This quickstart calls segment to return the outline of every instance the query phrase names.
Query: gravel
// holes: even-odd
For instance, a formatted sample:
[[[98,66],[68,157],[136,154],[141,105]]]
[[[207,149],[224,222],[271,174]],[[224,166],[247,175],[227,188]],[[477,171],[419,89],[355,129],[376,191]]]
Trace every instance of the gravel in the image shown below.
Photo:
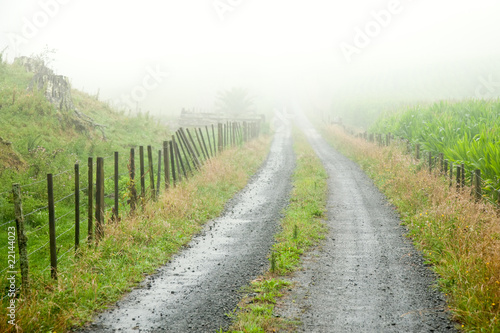
[[[328,213],[326,222],[330,230],[321,245],[304,257],[303,268],[292,277],[295,286],[276,307],[274,315],[301,320],[300,332],[457,332],[448,312],[444,296],[435,288],[436,277],[425,263],[422,256],[405,236],[406,228],[402,226],[398,214],[359,167],[328,145],[296,108],[297,123],[307,135],[311,144],[322,161],[329,175]],[[288,203],[295,160],[288,125],[277,131],[267,161],[245,189],[229,202],[223,215],[207,224],[202,232],[182,251],[109,310],[98,315],[93,323],[80,332],[213,332],[230,324],[227,314],[234,310],[241,296],[240,289],[268,268],[267,255],[273,242],[282,211]]]
[[[227,328],[231,320],[226,314],[233,311],[241,297],[240,289],[265,271],[268,266],[267,256],[273,243],[282,213],[288,202],[291,189],[291,175],[294,169],[295,159],[292,147],[290,129],[283,126],[275,135],[268,159],[246,187],[229,202],[223,215],[207,224],[202,232],[191,241],[188,246],[157,271],[108,310],[96,316],[95,321],[80,332],[213,332],[221,328]]]
[[[447,310],[444,295],[435,288],[436,276],[426,265],[422,256],[405,235],[407,229],[401,225],[401,220],[393,207],[358,166],[328,145],[301,114],[297,107],[298,124],[306,134],[310,142],[323,163],[329,175],[328,188],[327,221],[329,232],[322,244],[304,258],[303,270],[296,272],[291,280],[297,285],[278,306],[276,314],[301,321],[299,332],[457,332]]]

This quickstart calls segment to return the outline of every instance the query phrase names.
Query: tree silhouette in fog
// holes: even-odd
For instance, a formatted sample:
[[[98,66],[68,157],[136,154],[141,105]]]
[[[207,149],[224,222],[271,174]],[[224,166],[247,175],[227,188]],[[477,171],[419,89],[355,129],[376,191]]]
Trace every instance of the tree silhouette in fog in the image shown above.
[[[218,111],[223,112],[229,115],[236,116],[242,115],[248,113],[253,112],[253,99],[245,89],[233,87],[230,90],[220,91],[217,93],[216,100],[215,104]]]

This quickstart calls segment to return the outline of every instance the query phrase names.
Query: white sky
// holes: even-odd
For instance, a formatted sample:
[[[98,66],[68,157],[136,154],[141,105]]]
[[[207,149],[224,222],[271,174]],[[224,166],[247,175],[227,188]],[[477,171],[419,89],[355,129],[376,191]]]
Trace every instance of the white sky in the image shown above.
[[[422,69],[430,68],[429,77],[435,74],[433,64],[460,61],[484,61],[484,56],[491,56],[485,67],[500,68],[497,59],[500,54],[500,19],[500,2],[491,0],[468,1],[392,0],[357,0],[353,1],[323,0],[302,1],[290,0],[170,0],[158,1],[100,0],[0,0],[0,51],[8,46],[5,52],[9,61],[15,56],[40,53],[45,45],[57,50],[51,65],[57,73],[70,77],[74,87],[94,94],[99,88],[101,99],[123,102],[125,95],[138,102],[140,107],[155,112],[177,113],[181,107],[211,108],[215,91],[236,86],[245,87],[255,95],[270,99],[285,99],[291,94],[307,92],[315,98],[329,100],[333,87],[376,85],[380,80],[391,86],[396,85],[398,75],[422,75]],[[348,62],[341,49],[341,45],[354,45],[358,29],[365,31],[370,28],[369,44],[357,48]],[[168,74],[155,81],[149,76],[152,69]],[[214,4],[227,9],[222,15],[215,9]],[[389,18],[383,15],[395,7]],[[481,75],[492,74],[483,68]],[[378,23],[373,13],[381,17]]]

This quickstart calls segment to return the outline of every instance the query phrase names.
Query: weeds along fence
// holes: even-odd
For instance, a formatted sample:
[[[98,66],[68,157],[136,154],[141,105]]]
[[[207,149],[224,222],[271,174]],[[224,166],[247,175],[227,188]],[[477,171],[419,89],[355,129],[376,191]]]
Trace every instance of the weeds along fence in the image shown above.
[[[414,156],[420,168],[427,168],[430,173],[437,172],[448,179],[450,187],[455,186],[457,190],[464,190],[465,186],[470,186],[471,198],[478,201],[484,200],[494,205],[500,212],[500,187],[499,180],[485,179],[481,177],[482,173],[480,169],[474,169],[466,168],[465,163],[456,163],[444,158],[444,154],[440,152],[427,151],[423,151],[420,144],[412,144],[407,140],[403,138],[396,138],[391,133],[383,134],[369,133],[365,132],[356,134],[357,138],[362,138],[370,142],[376,143],[380,146],[388,146],[393,143],[397,143],[403,146],[406,151]]]
[[[97,246],[104,233],[103,224],[108,223],[119,223],[123,214],[132,214],[148,200],[155,200],[159,195],[161,190],[167,190],[192,176],[209,160],[227,148],[240,145],[255,138],[260,134],[261,127],[259,121],[253,122],[232,122],[196,128],[179,128],[161,147],[139,146],[138,152],[132,147],[128,156],[122,158],[118,152],[106,157],[89,157],[85,166],[75,164],[73,169],[54,174],[47,174],[46,178],[26,185],[12,184],[12,191],[0,192],[1,228],[0,243],[9,245],[1,247],[0,277],[16,275],[17,284],[23,292],[29,292],[30,274],[50,274],[53,279],[57,279],[57,267],[69,254],[77,255],[82,242]],[[2,281],[3,297],[10,291],[5,277]],[[27,214],[23,211],[25,200],[29,207],[36,207]]]

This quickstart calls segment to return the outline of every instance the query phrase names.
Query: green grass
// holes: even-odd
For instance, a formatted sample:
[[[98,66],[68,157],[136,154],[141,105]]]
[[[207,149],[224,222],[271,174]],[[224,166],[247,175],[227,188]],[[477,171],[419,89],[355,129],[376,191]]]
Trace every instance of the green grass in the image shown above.
[[[61,111],[46,101],[41,92],[25,90],[33,75],[16,64],[7,64],[0,61],[0,185],[0,225],[15,218],[11,189],[12,183],[22,184],[23,213],[28,214],[47,205],[47,192],[46,173],[54,173],[54,196],[57,201],[69,195],[55,206],[59,282],[54,284],[49,278],[48,219],[47,208],[25,217],[25,229],[28,235],[28,253],[33,253],[29,258],[32,298],[28,300],[22,298],[18,324],[23,331],[39,331],[60,330],[88,319],[92,311],[101,308],[110,300],[114,300],[135,281],[140,281],[143,272],[149,272],[188,240],[202,222],[218,214],[228,197],[243,186],[248,175],[263,158],[263,143],[251,143],[240,147],[254,161],[238,157],[241,153],[232,149],[208,164],[203,174],[207,181],[194,180],[180,186],[173,193],[164,194],[170,201],[164,204],[171,212],[157,206],[157,212],[150,211],[153,203],[146,203],[145,208],[135,217],[128,216],[128,156],[131,147],[136,148],[136,187],[139,194],[139,145],[148,146],[153,145],[154,170],[157,165],[157,151],[162,145],[162,141],[171,139],[169,128],[147,113],[134,115],[117,112],[95,97],[72,89],[73,103],[78,110],[90,117],[97,123],[105,125],[103,134],[100,129],[79,124],[77,115],[72,111]],[[86,203],[87,199],[87,157],[95,157],[100,156],[105,158],[105,195],[110,195],[114,186],[113,179],[108,179],[113,173],[113,151],[119,151],[120,192],[119,208],[123,223],[139,223],[139,218],[158,225],[154,235],[152,230],[141,225],[134,229],[109,224],[106,228],[107,235],[97,249],[89,250],[86,245],[87,231]],[[75,162],[80,165],[81,210],[80,240],[82,256],[77,262],[74,258],[74,202],[74,175],[73,170]],[[121,248],[110,240],[115,235],[128,235],[121,244],[128,244],[130,248]],[[7,229],[14,223],[1,227],[0,244],[7,244]],[[110,221],[113,198],[109,196],[106,201],[106,221]],[[6,272],[2,272],[0,286],[3,295],[7,288]],[[196,193],[197,197],[185,202],[177,199]],[[0,248],[0,257],[7,258],[7,245]],[[217,164],[227,175],[220,174],[210,168]],[[172,217],[173,212],[180,215],[167,225],[163,221]],[[143,250],[148,257],[136,263]],[[248,165],[244,168],[238,164],[240,160]],[[0,271],[8,265],[6,260],[0,267]],[[231,151],[239,160],[231,160]],[[201,184],[197,189],[191,187],[197,182]],[[205,202],[199,202],[198,197],[205,198]],[[149,175],[145,185],[149,187]],[[170,206],[175,202],[179,204],[175,207]],[[83,266],[89,271],[80,271]],[[76,288],[86,289],[79,292]]]
[[[117,300],[147,274],[153,273],[155,269],[164,263],[199,231],[204,222],[219,215],[228,199],[246,185],[248,179],[258,168],[267,154],[270,141],[268,137],[252,141],[239,148],[228,149],[216,158],[206,163],[202,170],[187,181],[182,182],[177,187],[163,193],[157,201],[147,202],[143,210],[139,210],[135,216],[124,216],[120,223],[106,223],[105,228],[105,236],[97,247],[87,247],[84,243],[77,258],[70,252],[58,267],[58,281],[51,281],[48,270],[41,274],[32,274],[31,285],[32,285],[30,298],[19,296],[16,322],[21,332],[33,332],[66,331],[72,327],[81,325],[90,320],[95,311],[101,310]],[[0,331],[16,331],[5,321],[0,321]],[[6,300],[5,299],[0,310],[0,316],[6,317]]]
[[[293,187],[290,203],[284,213],[285,215],[281,222],[282,229],[276,236],[276,242],[273,246],[269,259],[271,268],[269,272],[254,281],[244,290],[246,295],[240,303],[229,332],[274,332],[280,329],[292,330],[299,323],[282,318],[278,318],[273,315],[274,306],[278,298],[282,296],[284,288],[291,288],[290,283],[285,277],[300,268],[300,256],[306,251],[323,239],[327,229],[322,219],[326,208],[327,175],[320,161],[301,132],[294,130],[294,148],[297,158],[297,164],[293,176]],[[250,293],[255,295],[249,297]]]
[[[87,158],[99,156],[105,157],[105,178],[112,174],[113,166],[113,151],[120,151],[120,190],[120,212],[127,212],[125,186],[127,182],[127,162],[129,148],[140,144],[147,145],[156,143],[158,147],[167,136],[169,130],[147,114],[134,116],[114,111],[107,105],[84,93],[74,90],[72,92],[75,108],[93,118],[98,123],[105,125],[106,140],[104,140],[101,131],[89,126],[77,127],[77,118],[73,111],[60,111],[48,102],[40,91],[26,91],[33,75],[17,64],[8,64],[0,62],[0,161],[0,225],[14,219],[14,209],[11,189],[14,182],[22,185],[23,213],[27,215],[25,219],[25,230],[28,235],[28,253],[33,253],[29,258],[30,271],[36,275],[46,269],[49,263],[48,246],[44,246],[48,241],[48,209],[35,210],[47,206],[47,188],[46,175],[50,173],[54,174],[54,199],[58,201],[66,196],[70,197],[57,203],[55,207],[58,256],[64,255],[74,245],[74,233],[70,228],[74,226],[74,197],[70,196],[74,190],[74,163],[80,164],[80,189],[87,188]],[[86,221],[86,193],[84,189],[81,193],[81,220]],[[6,244],[8,227],[15,224],[11,224],[0,227],[0,244]],[[110,193],[114,185],[112,178],[105,181],[106,194]],[[83,243],[87,236],[86,224],[81,229],[80,239]],[[7,247],[0,247],[0,256],[7,259]],[[3,291],[8,282],[2,279],[0,287]],[[106,198],[107,207],[111,207],[113,198]],[[6,268],[7,261],[0,265],[0,272]]]
[[[481,176],[484,180],[483,184],[485,192],[492,196],[492,200],[498,200],[498,190],[500,190],[500,132],[500,101],[474,100],[454,102],[443,101],[427,106],[417,106],[385,114],[373,125],[369,131],[379,133],[392,133],[397,136],[407,139],[412,144],[420,144],[424,152],[443,153],[445,158],[457,165],[463,163],[468,171],[466,178],[470,178],[470,172],[476,169],[481,170]]]

